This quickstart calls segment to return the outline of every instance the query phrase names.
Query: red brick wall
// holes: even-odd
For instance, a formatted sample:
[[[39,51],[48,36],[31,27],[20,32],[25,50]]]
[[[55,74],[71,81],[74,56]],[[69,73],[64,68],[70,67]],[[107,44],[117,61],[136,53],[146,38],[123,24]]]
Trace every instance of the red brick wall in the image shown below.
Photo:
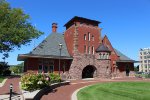
[[[24,66],[24,70],[25,72],[28,71],[33,71],[37,72],[38,70],[39,65],[38,62],[38,58],[28,58],[25,62]],[[69,71],[70,66],[71,62],[71,60],[60,60],[60,70],[63,71],[63,66],[65,61],[66,66],[65,71]],[[54,59],[54,72],[58,72],[59,70],[59,59]]]
[[[79,24],[78,31],[78,50],[80,53],[84,53],[84,45],[86,45],[86,50],[88,53],[87,49],[89,45],[90,47],[91,55],[92,53],[92,46],[94,46],[94,49],[97,49],[99,45],[100,39],[100,32],[99,28],[93,27],[95,26],[82,25],[80,26]],[[90,42],[88,39],[88,33],[90,33]],[[86,40],[84,40],[84,34],[86,34]],[[94,37],[94,42],[92,39],[92,34]]]
[[[78,49],[79,53],[84,53],[84,45],[86,45],[87,49],[89,45],[90,47],[90,51],[92,52],[92,48],[91,47],[94,46],[94,49],[97,49],[99,45],[101,37],[100,39],[100,36],[101,32],[100,34],[100,28],[97,27],[99,26],[92,26],[92,23],[88,23],[88,25],[84,23],[80,24],[79,22],[76,22],[77,26],[78,38]],[[73,55],[73,42],[74,44],[73,39],[75,30],[75,26],[73,25],[65,31],[64,37],[68,50],[69,53],[72,57]],[[90,33],[90,41],[88,41],[88,33]],[[86,34],[86,40],[84,40],[84,34]],[[92,34],[94,37],[94,42],[92,39]]]
[[[106,45],[107,45],[108,48],[112,51],[110,57],[111,61],[112,71],[114,71],[114,66],[113,68],[114,64],[114,61],[118,60],[119,58],[115,51],[114,51],[113,47],[110,42],[108,38],[107,37],[106,35],[103,39],[103,43]]]
[[[65,31],[64,36],[64,37],[68,51],[71,56],[73,56],[73,43],[74,29],[75,29],[74,26],[71,26],[70,28]]]

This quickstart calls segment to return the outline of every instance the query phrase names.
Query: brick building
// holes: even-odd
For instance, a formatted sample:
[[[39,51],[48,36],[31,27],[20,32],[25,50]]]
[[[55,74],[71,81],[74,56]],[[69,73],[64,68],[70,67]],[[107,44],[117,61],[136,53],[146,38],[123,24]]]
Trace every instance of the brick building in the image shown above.
[[[106,35],[102,38],[101,35],[101,30],[102,29],[97,26],[101,23],[98,21],[89,19],[75,16],[63,26],[67,27],[66,28],[65,32],[63,34],[57,32],[57,24],[55,23],[52,24],[52,33],[34,49],[30,53],[26,54],[22,54],[18,55],[18,60],[20,61],[24,61],[24,72],[32,71],[39,72],[59,72],[62,77],[73,79],[90,78],[107,78],[116,77],[133,76],[134,64],[135,61],[129,58],[120,52],[111,45],[111,43]]]

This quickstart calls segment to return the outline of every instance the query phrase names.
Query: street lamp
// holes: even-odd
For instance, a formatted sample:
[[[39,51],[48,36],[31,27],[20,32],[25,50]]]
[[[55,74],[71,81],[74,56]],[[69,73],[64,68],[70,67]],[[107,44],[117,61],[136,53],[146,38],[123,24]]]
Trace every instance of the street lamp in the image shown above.
[[[60,60],[61,56],[62,44],[60,42],[59,47],[60,54],[59,61],[59,77],[60,75]]]

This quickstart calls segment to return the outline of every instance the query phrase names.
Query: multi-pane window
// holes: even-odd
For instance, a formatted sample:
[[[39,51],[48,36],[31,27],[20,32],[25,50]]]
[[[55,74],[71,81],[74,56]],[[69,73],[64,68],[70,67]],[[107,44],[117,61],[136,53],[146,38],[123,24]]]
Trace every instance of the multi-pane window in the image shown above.
[[[54,62],[55,61],[51,60],[49,62],[49,72],[52,73],[53,73],[54,69]]]
[[[144,68],[147,68],[147,64],[143,65],[146,67]]]
[[[147,60],[144,60],[144,63],[147,63]]]
[[[38,67],[38,73],[42,73],[43,67],[44,66],[40,65]]]
[[[144,60],[145,59],[148,57],[144,56]]]
[[[148,55],[147,58],[150,58],[150,55]]]
[[[54,65],[50,65],[49,68],[49,72],[52,73],[53,73],[54,69]]]
[[[90,33],[88,33],[88,39],[90,42]]]
[[[86,40],[86,34],[84,34],[84,40]]]
[[[99,56],[100,59],[109,59],[109,54],[107,53],[100,53]]]
[[[48,66],[45,65],[44,68],[44,73],[48,73]]]

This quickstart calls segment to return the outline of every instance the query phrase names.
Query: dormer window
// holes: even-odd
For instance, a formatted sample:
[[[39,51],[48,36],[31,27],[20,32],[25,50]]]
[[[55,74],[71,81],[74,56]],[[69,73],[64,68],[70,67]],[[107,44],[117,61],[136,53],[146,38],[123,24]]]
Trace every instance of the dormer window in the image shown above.
[[[109,54],[107,53],[103,53],[105,52],[101,53],[100,52],[99,57],[101,59],[109,59]]]

